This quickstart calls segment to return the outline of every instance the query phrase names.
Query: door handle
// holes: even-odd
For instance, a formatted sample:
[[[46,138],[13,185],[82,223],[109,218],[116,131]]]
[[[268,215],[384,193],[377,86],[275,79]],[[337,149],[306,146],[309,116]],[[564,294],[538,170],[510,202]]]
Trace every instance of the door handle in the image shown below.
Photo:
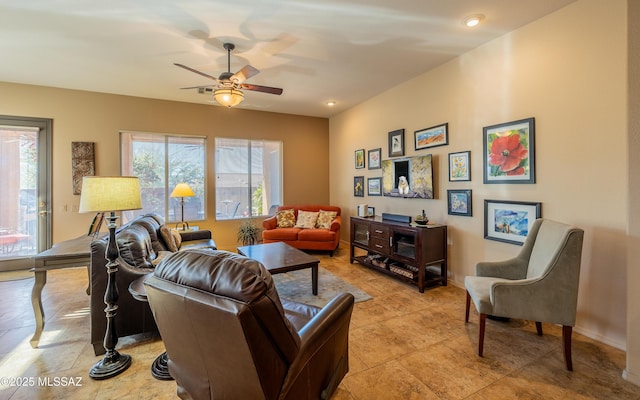
[[[44,216],[49,213],[51,212],[43,208],[47,207],[46,206],[46,204],[44,201],[40,201],[38,205],[38,206],[40,209],[40,211],[38,211],[38,214],[43,217]]]

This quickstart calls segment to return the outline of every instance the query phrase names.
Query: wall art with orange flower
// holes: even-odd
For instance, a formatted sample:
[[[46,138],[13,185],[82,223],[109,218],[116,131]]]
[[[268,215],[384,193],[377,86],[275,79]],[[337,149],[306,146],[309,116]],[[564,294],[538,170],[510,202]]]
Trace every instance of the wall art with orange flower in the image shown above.
[[[534,117],[491,126],[483,127],[483,178],[485,184],[494,183],[514,183],[531,184],[535,183],[535,151],[534,140],[535,136]]]

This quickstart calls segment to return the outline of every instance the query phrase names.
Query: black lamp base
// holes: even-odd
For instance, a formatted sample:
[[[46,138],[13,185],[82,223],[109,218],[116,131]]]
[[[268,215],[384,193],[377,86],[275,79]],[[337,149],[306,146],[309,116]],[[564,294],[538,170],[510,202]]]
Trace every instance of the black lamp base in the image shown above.
[[[154,360],[153,365],[152,363],[151,373],[153,377],[159,380],[172,380],[174,379],[170,374],[168,370],[168,357],[166,352],[164,352]]]
[[[108,279],[104,299],[106,305],[105,314],[107,321],[104,342],[103,342],[106,352],[102,360],[97,363],[90,369],[89,376],[94,379],[99,380],[111,378],[125,371],[131,364],[131,356],[122,354],[115,350],[118,340],[115,324],[115,318],[117,314],[118,307],[117,303],[118,299],[118,291],[116,285],[116,275],[118,268],[118,264],[117,260],[119,253],[115,234],[117,217],[113,211],[112,211],[107,219],[109,230],[109,238],[105,256],[108,261],[106,265]]]
[[[92,379],[101,380],[113,377],[125,371],[131,364],[132,360],[131,356],[124,354],[120,354],[116,352],[116,356],[108,358],[106,356],[90,369],[89,375]]]

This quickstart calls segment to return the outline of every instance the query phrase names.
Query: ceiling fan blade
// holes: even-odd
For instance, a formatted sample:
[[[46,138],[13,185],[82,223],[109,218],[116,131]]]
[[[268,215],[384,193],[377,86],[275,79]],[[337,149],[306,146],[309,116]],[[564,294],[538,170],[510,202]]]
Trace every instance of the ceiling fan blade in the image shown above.
[[[260,71],[254,67],[250,65],[247,65],[233,75],[230,79],[234,82],[238,84],[242,83],[246,80],[259,73]]]
[[[208,88],[212,88],[216,85],[198,85],[200,86],[183,87],[179,89],[199,89],[204,88],[204,89]]]
[[[182,68],[187,70],[198,74],[202,76],[206,77],[215,81],[217,81],[217,78],[189,67],[182,64],[176,63],[174,63],[174,65]]]
[[[249,84],[242,84],[241,83],[240,88],[244,89],[249,90],[267,93],[271,94],[280,95],[283,93],[283,89],[279,88],[265,86]]]

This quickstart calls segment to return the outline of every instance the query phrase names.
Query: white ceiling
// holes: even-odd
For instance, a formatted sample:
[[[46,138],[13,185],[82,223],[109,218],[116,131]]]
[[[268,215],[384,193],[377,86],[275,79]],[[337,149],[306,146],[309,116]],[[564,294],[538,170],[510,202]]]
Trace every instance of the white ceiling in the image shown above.
[[[172,63],[181,63],[216,77],[227,69],[227,58],[222,43],[231,42],[237,46],[231,57],[231,73],[249,64],[262,71],[246,83],[284,88],[282,96],[246,91],[241,108],[313,116],[328,117],[427,71],[482,44],[567,5],[575,0],[234,0],[104,0],[0,0],[0,81],[208,104],[212,96],[179,88],[216,83],[204,77],[177,67]],[[465,28],[461,20],[476,12],[487,16],[482,24],[474,29]],[[329,99],[338,102],[332,109],[325,104]]]

